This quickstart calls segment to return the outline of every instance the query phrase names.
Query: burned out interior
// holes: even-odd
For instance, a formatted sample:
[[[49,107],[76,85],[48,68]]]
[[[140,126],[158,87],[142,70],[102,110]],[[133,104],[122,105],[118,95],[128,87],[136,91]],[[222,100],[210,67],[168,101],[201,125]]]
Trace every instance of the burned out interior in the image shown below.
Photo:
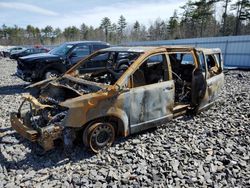
[[[208,74],[208,77],[212,77],[219,74],[222,71],[220,67],[221,67],[220,62],[221,64],[221,59],[220,54],[206,54],[205,56],[208,72],[209,76]]]
[[[191,102],[191,89],[192,77],[192,73],[195,68],[195,65],[193,55],[190,53],[173,53],[169,55],[170,59],[170,62],[172,70],[172,77],[175,82],[175,102],[178,103],[182,103],[186,104]]]
[[[160,54],[151,56],[147,59],[144,62],[135,72],[132,77],[133,77],[133,87],[137,87],[156,83],[164,81],[169,81],[171,74],[175,84],[175,100],[176,104],[182,103],[186,104],[190,103],[191,99],[191,91],[192,73],[195,67],[194,59],[191,53],[183,53],[179,52],[177,53],[173,53],[169,54],[170,63],[171,69],[169,68],[165,54]]]

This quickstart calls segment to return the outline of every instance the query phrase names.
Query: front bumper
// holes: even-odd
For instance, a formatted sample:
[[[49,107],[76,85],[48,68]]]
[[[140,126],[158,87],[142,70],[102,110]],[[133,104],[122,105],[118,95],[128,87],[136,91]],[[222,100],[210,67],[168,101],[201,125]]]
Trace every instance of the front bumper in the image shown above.
[[[32,80],[32,73],[30,72],[22,71],[21,69],[17,69],[17,73],[16,71],[15,75],[25,81],[31,82]]]
[[[58,139],[62,137],[62,127],[58,125],[52,125],[40,128],[37,130],[36,130],[33,128],[28,126],[23,123],[23,119],[21,118],[19,113],[14,113],[11,113],[10,119],[12,128],[23,137],[31,141],[32,142],[38,142],[44,149],[46,151],[50,150],[54,148],[54,140]]]
[[[25,125],[24,126],[22,119],[17,116],[21,116],[17,114],[19,113],[11,113],[10,118],[12,128],[18,132],[21,136],[33,142],[37,141],[39,136],[38,131],[35,130]]]

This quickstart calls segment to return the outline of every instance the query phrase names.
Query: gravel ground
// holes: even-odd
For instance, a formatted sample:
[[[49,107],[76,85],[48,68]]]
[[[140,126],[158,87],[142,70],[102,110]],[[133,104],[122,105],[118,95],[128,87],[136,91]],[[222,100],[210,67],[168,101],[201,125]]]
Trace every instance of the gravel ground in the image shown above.
[[[0,187],[92,187],[217,187],[250,187],[250,83],[250,72],[231,71],[227,73],[225,86],[218,102],[209,110],[193,117],[189,116],[180,117],[155,129],[124,139],[120,139],[110,148],[96,155],[92,155],[85,150],[81,143],[77,144],[72,153],[69,157],[64,157],[62,145],[47,154],[42,155],[36,151],[37,145],[25,140],[15,133],[10,126],[9,113],[17,110],[21,100],[21,94],[25,92],[24,88],[28,83],[22,81],[15,76],[16,62],[5,59],[0,59],[0,182]]]

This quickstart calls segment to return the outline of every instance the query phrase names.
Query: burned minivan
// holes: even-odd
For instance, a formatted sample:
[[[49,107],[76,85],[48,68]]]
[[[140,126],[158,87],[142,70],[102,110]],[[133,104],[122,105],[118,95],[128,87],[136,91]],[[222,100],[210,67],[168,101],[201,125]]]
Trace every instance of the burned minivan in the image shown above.
[[[30,94],[23,96],[24,99],[17,112],[11,113],[11,124],[14,129],[24,137],[34,142],[38,142],[45,150],[51,150],[54,146],[54,141],[58,139],[62,139],[66,148],[72,146],[74,139],[81,135],[84,145],[94,152],[98,152],[101,149],[112,144],[116,138],[120,136],[124,137],[161,124],[183,114],[190,112],[194,114],[208,107],[215,102],[222,87],[224,82],[223,63],[220,49],[205,49],[189,47],[173,46],[164,46],[162,47],[113,47],[100,50],[94,53],[82,60],[69,70],[62,77],[48,79],[29,86]],[[98,71],[96,70],[82,73],[81,69],[94,63],[98,65],[107,67]]]

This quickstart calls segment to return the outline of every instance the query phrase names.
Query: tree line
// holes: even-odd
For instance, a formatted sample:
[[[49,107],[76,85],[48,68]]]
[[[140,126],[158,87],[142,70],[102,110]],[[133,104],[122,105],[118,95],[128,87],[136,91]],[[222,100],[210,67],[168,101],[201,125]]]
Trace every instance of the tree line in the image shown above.
[[[176,9],[172,16],[166,20],[159,18],[149,25],[148,27],[136,21],[132,24],[128,24],[125,17],[122,14],[117,22],[112,22],[107,16],[102,19],[99,27],[89,26],[83,23],[82,23],[80,27],[72,26],[63,29],[53,27],[49,25],[43,28],[40,28],[29,25],[25,28],[21,28],[16,25],[12,27],[7,27],[4,23],[0,29],[0,44],[7,45],[22,45],[39,44],[48,45],[59,44],[66,41],[85,40],[100,40],[109,42],[115,44],[131,41],[160,40],[164,40],[201,37],[223,36],[236,35],[243,35],[250,34],[250,0],[239,0],[233,3],[232,0],[188,0],[188,2],[183,6],[179,8],[179,13]],[[220,18],[216,17],[216,11],[215,7],[219,3],[223,5],[223,12]]]

